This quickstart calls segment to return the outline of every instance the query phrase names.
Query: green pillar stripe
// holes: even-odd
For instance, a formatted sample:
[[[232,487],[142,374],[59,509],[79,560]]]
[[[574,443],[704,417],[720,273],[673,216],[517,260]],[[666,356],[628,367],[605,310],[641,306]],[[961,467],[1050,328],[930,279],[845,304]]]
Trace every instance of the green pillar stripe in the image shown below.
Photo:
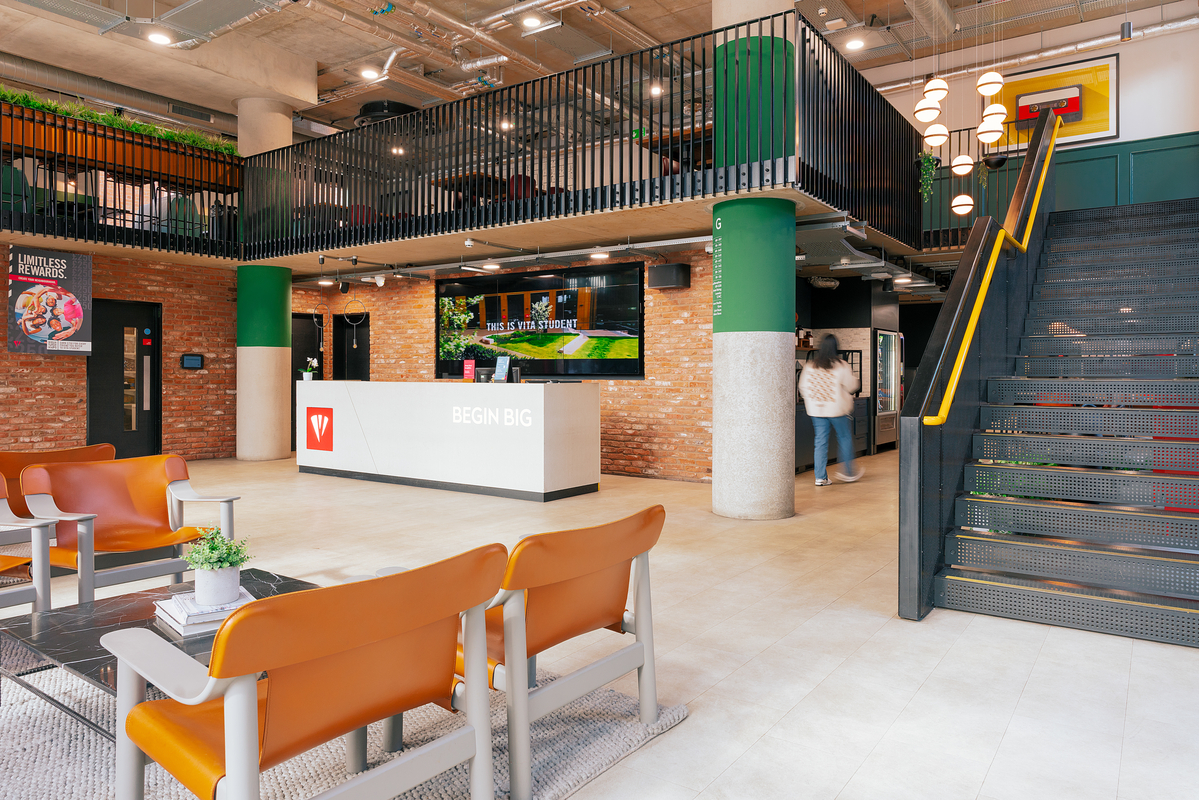
[[[730,200],[716,204],[713,211],[713,333],[737,331],[769,331],[786,332],[795,330],[795,203],[786,199],[761,197]]]
[[[237,291],[237,346],[242,347],[270,347],[291,348],[291,269],[261,265],[245,265],[238,268]]]
[[[767,160],[795,155],[796,109],[794,44],[780,37],[763,36],[742,38],[717,47],[715,51],[713,121],[714,166],[719,167]]]

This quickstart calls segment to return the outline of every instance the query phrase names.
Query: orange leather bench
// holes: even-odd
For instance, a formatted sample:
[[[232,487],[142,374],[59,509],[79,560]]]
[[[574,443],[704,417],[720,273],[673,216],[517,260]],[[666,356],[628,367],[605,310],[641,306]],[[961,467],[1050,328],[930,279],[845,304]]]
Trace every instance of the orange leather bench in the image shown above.
[[[595,527],[532,535],[521,540],[511,553],[501,587],[486,613],[490,686],[505,693],[507,701],[511,800],[530,800],[532,794],[530,722],[636,669],[638,677],[641,722],[649,725],[658,719],[648,557],[649,551],[657,542],[665,522],[665,510],[659,504],[623,519]],[[635,634],[636,642],[546,685],[533,690],[536,654],[575,637],[602,629]],[[626,610],[632,566],[633,611]]]
[[[6,484],[8,504],[15,515],[28,518],[31,514],[25,502],[21,488],[20,477],[22,472],[26,467],[38,464],[73,462],[108,461],[115,459],[115,447],[110,444],[98,444],[81,447],[53,450],[13,452],[0,452],[0,474]]]
[[[420,568],[393,575],[254,601],[234,611],[217,632],[207,668],[147,629],[128,629],[104,634],[100,643],[118,657],[116,799],[137,800],[143,796],[145,756],[153,759],[200,799],[259,800],[259,772],[340,736],[354,736],[368,724],[432,702],[466,711],[466,726],[359,775],[333,790],[340,797],[393,797],[461,763],[470,762],[470,800],[493,800],[493,776],[484,607],[501,583],[507,552],[501,544],[493,544]],[[454,648],[462,614],[465,619],[465,689],[455,687]],[[147,680],[170,698],[144,703]]]
[[[218,502],[221,506],[221,531],[226,537],[233,538],[233,503],[238,497],[203,497],[191,488],[185,459],[175,454],[107,461],[50,463],[25,467],[21,475],[22,491],[29,509],[39,517],[60,522],[56,545],[50,549],[50,564],[78,570],[80,604],[94,599],[94,588],[170,574],[175,582],[180,582],[187,563],[178,557],[181,546],[200,537],[199,528],[182,526],[182,502],[187,501]],[[95,552],[135,552],[164,547],[175,547],[175,557],[96,571]],[[77,530],[67,531],[63,523],[75,523]]]

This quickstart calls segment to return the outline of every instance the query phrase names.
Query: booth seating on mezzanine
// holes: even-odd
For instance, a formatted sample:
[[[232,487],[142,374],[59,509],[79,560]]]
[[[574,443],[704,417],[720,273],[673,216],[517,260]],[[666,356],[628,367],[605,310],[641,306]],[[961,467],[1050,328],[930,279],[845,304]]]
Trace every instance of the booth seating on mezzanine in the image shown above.
[[[511,800],[529,800],[532,796],[532,764],[530,723],[630,672],[637,669],[641,723],[652,724],[658,718],[648,555],[660,536],[665,520],[665,510],[659,504],[617,521],[593,527],[534,535],[522,539],[512,551],[499,593],[490,602],[486,616],[490,687],[506,693]],[[534,688],[537,654],[580,635],[603,629],[635,634],[636,642],[541,687]],[[633,611],[625,609],[632,569]],[[458,670],[462,674],[465,653],[459,648]]]
[[[260,796],[260,772],[328,741],[347,735],[347,754],[355,748],[350,740],[370,723],[431,703],[466,711],[467,725],[322,793],[321,798],[389,798],[464,762],[469,762],[471,800],[493,799],[490,711],[487,682],[485,606],[501,584],[507,552],[503,545],[492,544],[419,568],[392,575],[254,601],[236,610],[218,630],[207,669],[148,629],[129,629],[105,634],[100,643],[118,657],[116,800],[142,799],[147,755],[202,799],[257,800]],[[461,624],[464,628],[465,684],[455,684],[455,641]],[[169,699],[145,702],[147,680],[160,689]],[[349,769],[363,769],[348,758]]]
[[[221,534],[233,539],[233,504],[237,497],[211,497],[199,495],[190,485],[186,461],[175,454],[106,461],[45,463],[26,466],[19,475],[25,502],[33,515],[57,522],[56,545],[50,548],[50,565],[77,570],[79,603],[94,601],[96,588],[171,574],[173,582],[181,582],[187,564],[178,554],[181,546],[200,537],[201,530],[183,526],[183,502],[219,502]],[[96,569],[96,553],[131,553],[171,547],[174,556],[104,569]]]

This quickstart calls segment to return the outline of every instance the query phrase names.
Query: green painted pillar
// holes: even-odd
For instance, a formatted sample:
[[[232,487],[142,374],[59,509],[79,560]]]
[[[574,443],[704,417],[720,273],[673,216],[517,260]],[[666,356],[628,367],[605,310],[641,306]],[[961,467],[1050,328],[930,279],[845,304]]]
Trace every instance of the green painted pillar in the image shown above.
[[[720,202],[713,208],[713,394],[712,451],[713,511],[718,515],[740,519],[781,519],[794,515],[795,338],[795,202],[778,198],[750,197]]]
[[[238,460],[258,461],[288,458],[291,454],[291,383],[297,376],[291,375],[291,272],[288,268],[260,265],[245,265],[238,268],[237,293],[237,418],[236,451]]]
[[[713,142],[714,167],[746,165],[795,155],[796,129],[795,50],[793,43],[783,38],[782,21],[777,19],[773,36],[768,23],[737,29],[738,37],[716,47],[713,70],[714,90],[714,118]],[[794,35],[793,24],[788,33]],[[735,182],[726,188],[735,188]]]

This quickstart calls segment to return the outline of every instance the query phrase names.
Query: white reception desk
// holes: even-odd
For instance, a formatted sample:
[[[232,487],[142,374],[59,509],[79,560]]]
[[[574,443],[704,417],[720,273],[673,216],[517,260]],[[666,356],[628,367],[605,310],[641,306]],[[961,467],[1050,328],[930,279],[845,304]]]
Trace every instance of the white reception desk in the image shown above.
[[[297,460],[299,471],[546,502],[598,490],[600,468],[599,385],[582,383],[524,384],[303,381],[297,383]]]

